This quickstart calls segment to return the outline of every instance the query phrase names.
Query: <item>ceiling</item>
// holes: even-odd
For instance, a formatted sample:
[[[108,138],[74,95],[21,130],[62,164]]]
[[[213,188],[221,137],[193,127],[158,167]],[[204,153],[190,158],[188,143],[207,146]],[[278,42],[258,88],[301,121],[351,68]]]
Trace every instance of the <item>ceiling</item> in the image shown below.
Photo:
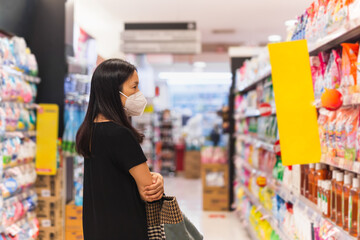
[[[100,45],[106,44],[108,48],[113,43],[120,41],[120,33],[123,29],[123,22],[158,22],[193,21],[197,22],[197,28],[202,32],[202,43],[218,43],[223,44],[230,43],[236,45],[256,45],[266,43],[268,35],[277,34],[285,36],[285,21],[294,18],[299,15],[311,4],[312,0],[247,0],[224,0],[220,1],[198,0],[130,0],[126,1],[122,0],[75,0],[76,6],[75,10],[77,22],[92,35],[100,39]],[[219,30],[229,33],[213,33]]]

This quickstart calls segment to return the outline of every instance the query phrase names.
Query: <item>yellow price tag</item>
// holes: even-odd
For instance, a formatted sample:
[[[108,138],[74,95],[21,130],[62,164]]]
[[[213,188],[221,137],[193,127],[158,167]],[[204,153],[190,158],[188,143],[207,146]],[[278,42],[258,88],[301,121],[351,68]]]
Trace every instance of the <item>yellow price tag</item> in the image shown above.
[[[39,175],[55,175],[57,168],[57,149],[58,127],[59,113],[59,109],[58,105],[54,104],[40,104],[40,108],[37,113],[37,125],[36,123],[37,132],[36,145],[37,143],[36,160],[36,170]]]
[[[316,109],[313,103],[315,101],[308,49],[306,40],[271,44],[269,44],[270,62],[271,63],[273,84],[275,99],[279,133],[280,137],[281,151],[282,161],[283,165],[290,165],[316,163],[320,161],[321,155],[321,151]]]

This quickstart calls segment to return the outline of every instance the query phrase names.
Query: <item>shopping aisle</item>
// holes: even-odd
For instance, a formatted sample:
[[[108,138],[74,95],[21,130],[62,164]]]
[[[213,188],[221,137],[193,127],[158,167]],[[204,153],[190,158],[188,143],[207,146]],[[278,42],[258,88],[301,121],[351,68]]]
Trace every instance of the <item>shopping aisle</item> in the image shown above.
[[[191,180],[180,177],[167,177],[165,180],[165,190],[167,195],[176,196],[181,209],[200,231],[204,236],[204,240],[248,240],[249,238],[245,229],[244,229],[234,213],[226,212],[204,212],[202,209],[202,189],[201,180]]]

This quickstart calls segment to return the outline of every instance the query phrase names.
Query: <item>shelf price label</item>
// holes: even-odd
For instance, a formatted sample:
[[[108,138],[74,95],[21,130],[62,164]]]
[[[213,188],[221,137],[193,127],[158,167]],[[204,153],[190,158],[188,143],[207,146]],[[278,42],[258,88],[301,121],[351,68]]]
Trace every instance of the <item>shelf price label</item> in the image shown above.
[[[301,164],[318,163],[321,157],[321,153],[320,140],[318,128],[316,107],[312,103],[315,101],[308,49],[306,40],[269,44],[269,49],[276,109],[281,146],[281,150],[282,162],[284,166]]]

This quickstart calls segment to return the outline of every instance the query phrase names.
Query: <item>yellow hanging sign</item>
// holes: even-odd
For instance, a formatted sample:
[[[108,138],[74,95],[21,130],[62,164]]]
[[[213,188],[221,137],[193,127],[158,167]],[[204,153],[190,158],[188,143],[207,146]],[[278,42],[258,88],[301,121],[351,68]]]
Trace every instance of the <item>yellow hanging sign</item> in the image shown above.
[[[58,105],[54,104],[40,104],[40,108],[37,112],[37,122],[36,126],[37,132],[36,145],[37,143],[36,160],[36,170],[39,175],[55,175],[57,168],[57,147],[58,129],[59,109]]]
[[[321,150],[316,108],[313,104],[315,99],[314,95],[309,55],[306,40],[297,41],[271,44],[268,46],[272,71],[272,75],[278,125],[282,160],[283,165],[307,164],[320,162],[321,154]]]

